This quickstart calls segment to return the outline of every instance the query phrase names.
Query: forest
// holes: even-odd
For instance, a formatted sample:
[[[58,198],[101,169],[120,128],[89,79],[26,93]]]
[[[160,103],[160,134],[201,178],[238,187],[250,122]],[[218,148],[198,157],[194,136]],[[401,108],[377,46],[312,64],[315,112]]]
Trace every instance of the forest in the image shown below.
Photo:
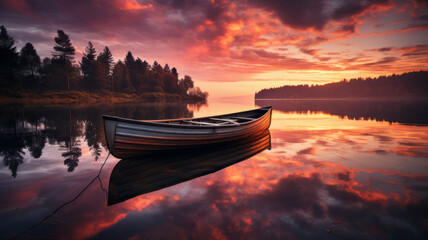
[[[178,100],[205,101],[209,95],[198,87],[194,86],[194,82],[190,76],[186,75],[180,79],[177,69],[166,64],[163,66],[156,61],[151,65],[146,61],[136,57],[129,51],[123,60],[114,61],[112,53],[106,45],[98,54],[92,43],[89,41],[81,59],[76,62],[75,58],[76,50],[67,34],[62,30],[58,30],[54,42],[52,57],[45,57],[42,61],[35,47],[29,42],[18,52],[13,37],[9,36],[5,27],[1,25],[0,40],[0,87],[2,94],[12,96],[24,91],[45,92],[56,90],[66,91],[70,95],[71,91],[81,91],[89,93],[128,93],[157,98],[166,96]]]
[[[255,93],[255,99],[282,99],[305,98],[377,98],[428,98],[428,71],[422,71],[409,72],[401,74],[394,74],[387,76],[380,76],[376,78],[366,77],[368,78],[353,78],[349,80],[345,79],[339,82],[325,84],[323,85],[300,85],[294,86],[290,85],[274,88],[264,89]]]

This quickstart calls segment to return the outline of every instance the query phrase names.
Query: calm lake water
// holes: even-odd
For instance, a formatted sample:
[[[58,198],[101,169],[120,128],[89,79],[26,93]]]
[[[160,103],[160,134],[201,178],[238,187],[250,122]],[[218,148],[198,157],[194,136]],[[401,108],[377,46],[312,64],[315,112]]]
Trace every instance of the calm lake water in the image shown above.
[[[0,106],[0,158],[2,162],[0,169],[0,238],[37,239],[428,239],[428,102],[396,101],[306,101],[265,100],[245,102],[211,102],[205,105],[154,103],[83,106],[67,105],[52,107],[9,105]],[[103,164],[108,154],[105,143],[101,115],[106,114],[138,119],[156,119],[205,116],[246,110],[271,105],[274,109],[270,132],[239,144],[232,143],[198,150],[146,155],[138,161],[121,161],[112,156]]]

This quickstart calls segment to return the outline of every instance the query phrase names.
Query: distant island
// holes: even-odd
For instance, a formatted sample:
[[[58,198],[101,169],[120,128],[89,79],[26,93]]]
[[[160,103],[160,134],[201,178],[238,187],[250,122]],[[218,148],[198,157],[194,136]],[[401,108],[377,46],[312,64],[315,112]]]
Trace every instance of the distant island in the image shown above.
[[[395,74],[388,76],[380,76],[376,78],[355,78],[348,80],[345,79],[339,82],[320,85],[299,85],[295,86],[289,85],[275,88],[263,89],[255,94],[255,99],[313,99],[346,98],[428,98],[428,71],[416,71],[397,75]]]
[[[179,74],[175,67],[170,68],[168,64],[162,66],[156,61],[151,65],[139,58],[135,58],[129,50],[123,61],[114,62],[110,49],[106,46],[98,55],[92,43],[88,42],[82,58],[77,64],[74,58],[76,50],[67,34],[62,30],[57,30],[57,35],[54,39],[55,43],[53,47],[52,58],[46,57],[42,61],[33,44],[27,43],[18,53],[13,37],[9,36],[5,27],[0,26],[0,102],[31,102],[51,103],[66,102],[97,102],[102,101],[117,102],[140,101],[173,101],[206,102],[208,93],[195,86],[191,77],[187,75],[179,79]]]

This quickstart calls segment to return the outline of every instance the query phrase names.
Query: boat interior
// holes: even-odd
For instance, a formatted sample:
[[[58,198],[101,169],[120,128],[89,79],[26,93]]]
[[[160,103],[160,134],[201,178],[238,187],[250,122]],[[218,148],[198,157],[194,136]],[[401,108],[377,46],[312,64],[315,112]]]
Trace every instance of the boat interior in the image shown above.
[[[257,119],[261,117],[266,113],[268,109],[262,108],[263,109],[258,109],[246,112],[237,113],[218,116],[212,117],[199,118],[191,119],[178,119],[174,120],[162,121],[162,123],[173,125],[183,125],[206,126],[222,126],[231,125],[238,126],[244,123],[252,121]]]

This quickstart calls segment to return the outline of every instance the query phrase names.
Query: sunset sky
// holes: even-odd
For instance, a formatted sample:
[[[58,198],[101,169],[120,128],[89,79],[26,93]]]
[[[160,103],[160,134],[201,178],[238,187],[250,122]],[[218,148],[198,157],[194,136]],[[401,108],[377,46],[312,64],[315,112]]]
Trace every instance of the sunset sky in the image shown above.
[[[91,40],[98,52],[107,45],[111,50],[115,60],[123,59],[128,51],[152,64],[156,59],[162,66],[166,63],[177,68],[180,75],[189,74],[203,90],[209,92],[211,99],[233,96],[252,95],[263,88],[292,84],[319,84],[336,81],[346,78],[374,76],[428,69],[428,1],[424,0],[338,0],[334,1],[320,0],[281,1],[277,0],[244,0],[228,1],[206,0],[161,0],[157,1],[135,0],[76,0],[72,1],[58,0],[0,0],[0,25],[4,25],[14,39],[19,51],[26,42],[32,42],[41,57],[51,56],[56,30],[61,29],[67,33],[78,52],[75,59],[75,64],[80,61],[87,42]]]

